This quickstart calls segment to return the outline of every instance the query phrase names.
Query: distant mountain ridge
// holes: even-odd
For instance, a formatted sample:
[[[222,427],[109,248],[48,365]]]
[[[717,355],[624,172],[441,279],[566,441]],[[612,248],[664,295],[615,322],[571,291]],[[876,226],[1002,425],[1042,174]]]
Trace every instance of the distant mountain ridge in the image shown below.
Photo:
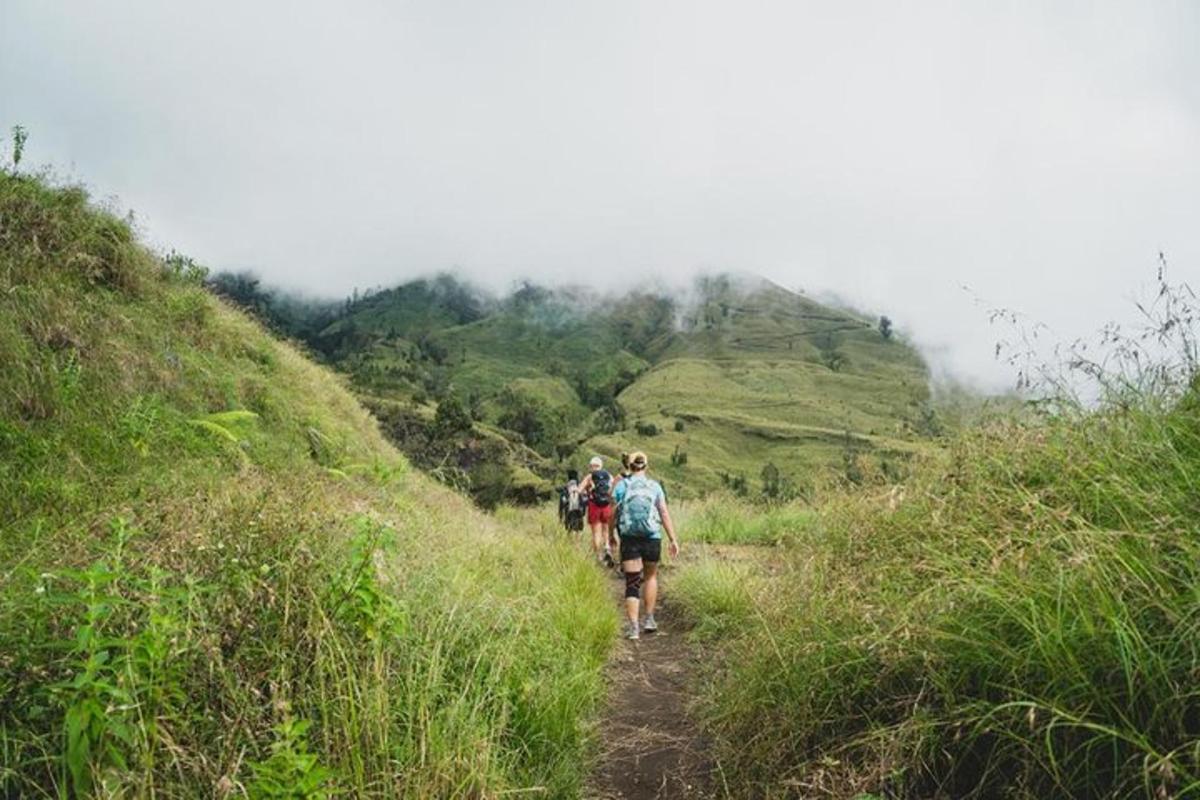
[[[304,316],[263,301],[263,313],[351,377],[352,384],[404,432],[399,444],[426,467],[463,471],[455,479],[479,493],[485,459],[488,477],[490,501],[544,498],[567,466],[580,467],[593,452],[614,459],[630,449],[646,450],[658,472],[685,494],[700,494],[724,486],[740,492],[758,492],[769,474],[780,475],[788,491],[798,491],[830,469],[852,480],[873,470],[899,470],[910,456],[926,446],[935,427],[929,407],[928,371],[919,354],[877,319],[824,304],[764,280],[718,275],[699,278],[684,296],[645,291],[614,297],[579,288],[550,288],[526,282],[505,296],[493,296],[446,274],[359,296]],[[460,404],[470,422],[454,430],[436,426],[437,406]],[[508,452],[507,477],[494,462]],[[474,444],[491,441],[484,460]]]

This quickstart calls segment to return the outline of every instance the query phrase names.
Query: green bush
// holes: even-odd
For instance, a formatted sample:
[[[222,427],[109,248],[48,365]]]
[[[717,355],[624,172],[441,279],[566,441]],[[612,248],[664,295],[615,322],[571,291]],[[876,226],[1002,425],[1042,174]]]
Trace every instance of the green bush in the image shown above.
[[[1200,536],[1194,490],[1200,479],[1200,402],[1195,388],[1179,398],[1150,397],[1097,412],[1065,411],[1038,421],[1004,420],[959,437],[946,461],[926,466],[891,500],[857,493],[827,501],[816,524],[800,528],[786,559],[789,569],[758,598],[764,625],[722,624],[743,633],[726,641],[723,668],[709,696],[707,718],[730,777],[771,797],[820,777],[844,787],[902,797],[1187,797],[1200,791],[1200,699],[1193,679],[1200,656]],[[693,535],[718,541],[746,540],[754,523],[733,514],[730,506],[705,509],[688,520]],[[681,599],[703,610],[713,599],[682,583]]]
[[[460,399],[451,392],[438,403],[434,421],[434,429],[439,437],[446,438],[472,430],[473,422],[471,415]]]
[[[21,176],[0,175],[0,557],[0,797],[196,797],[200,796],[417,798],[506,796],[537,786],[552,798],[578,795],[591,749],[585,719],[604,695],[602,671],[616,624],[604,579],[562,541],[549,540],[528,521],[502,527],[466,500],[412,471],[340,380],[198,286],[185,269],[173,270],[135,244],[126,224],[88,205],[85,193]],[[536,565],[521,553],[537,550]]]

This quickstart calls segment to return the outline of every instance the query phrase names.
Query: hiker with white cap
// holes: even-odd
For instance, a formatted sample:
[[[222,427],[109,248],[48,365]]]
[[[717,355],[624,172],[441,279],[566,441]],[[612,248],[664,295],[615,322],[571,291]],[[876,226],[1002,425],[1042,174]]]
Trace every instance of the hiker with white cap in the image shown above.
[[[597,560],[610,568],[614,563],[609,545],[609,535],[613,514],[613,479],[611,474],[603,468],[603,460],[597,455],[589,461],[589,473],[584,478],[579,487],[588,495],[588,522],[592,532],[592,547]]]
[[[620,482],[614,493],[620,532],[620,558],[626,584],[625,601],[627,619],[626,638],[638,640],[640,629],[652,634],[658,630],[654,615],[657,599],[657,574],[661,553],[662,530],[666,531],[669,541],[669,552],[673,559],[679,553],[679,544],[661,485],[646,475],[648,461],[645,453],[635,452],[629,455],[630,476]],[[639,612],[644,602],[645,617],[639,622]]]

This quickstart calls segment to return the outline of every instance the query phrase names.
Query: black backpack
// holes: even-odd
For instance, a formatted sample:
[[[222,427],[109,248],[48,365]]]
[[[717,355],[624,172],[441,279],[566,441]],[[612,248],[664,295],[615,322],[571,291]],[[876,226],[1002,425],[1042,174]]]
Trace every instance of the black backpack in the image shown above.
[[[592,474],[592,481],[591,502],[598,506],[606,506],[610,504],[612,499],[612,477],[610,473],[605,470],[600,470]]]

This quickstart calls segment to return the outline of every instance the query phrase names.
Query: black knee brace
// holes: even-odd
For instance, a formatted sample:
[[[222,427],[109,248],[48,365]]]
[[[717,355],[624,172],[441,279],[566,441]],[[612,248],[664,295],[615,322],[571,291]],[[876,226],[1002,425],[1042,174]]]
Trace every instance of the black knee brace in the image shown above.
[[[624,572],[625,582],[625,598],[639,598],[642,579],[642,571],[636,572]]]

